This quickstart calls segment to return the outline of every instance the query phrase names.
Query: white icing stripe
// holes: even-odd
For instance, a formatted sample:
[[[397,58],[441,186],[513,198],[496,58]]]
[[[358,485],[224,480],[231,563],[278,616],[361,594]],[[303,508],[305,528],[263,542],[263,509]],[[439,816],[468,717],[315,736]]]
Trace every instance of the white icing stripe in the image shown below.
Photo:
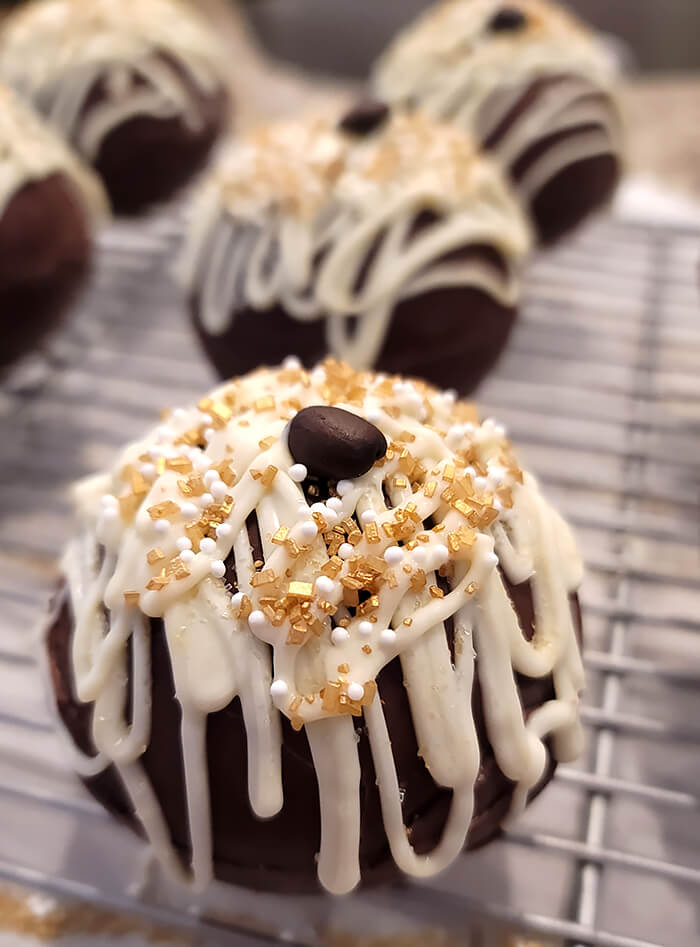
[[[569,600],[582,570],[569,529],[541,498],[535,479],[518,471],[502,432],[492,421],[477,426],[469,408],[424,386],[349,373],[338,390],[335,372],[348,370],[329,363],[310,374],[294,369],[258,372],[216,392],[198,408],[175,413],[151,437],[127,449],[110,477],[91,480],[75,492],[82,533],[70,546],[63,563],[75,619],[72,661],[77,691],[84,700],[94,700],[93,736],[105,766],[115,763],[156,854],[170,872],[183,878],[161,808],[139,761],[150,737],[150,648],[145,615],[162,616],[178,702],[182,708],[182,753],[192,856],[191,884],[203,888],[213,875],[216,825],[211,820],[206,742],[207,718],[240,696],[247,738],[249,798],[256,815],[273,817],[283,805],[280,712],[306,728],[319,787],[321,819],[320,883],[341,894],[360,881],[360,763],[351,712],[365,715],[387,837],[397,866],[422,877],[445,868],[464,846],[471,821],[480,757],[472,706],[475,660],[478,664],[487,736],[502,772],[516,783],[512,812],[518,812],[545,770],[545,741],[552,736],[556,758],[572,759],[582,748],[577,701],[584,677]],[[392,443],[383,462],[338,489],[342,496],[308,510],[301,487],[293,477],[283,429],[290,409],[329,401],[372,418]],[[382,668],[398,655],[420,752],[435,782],[454,791],[442,839],[432,852],[417,856],[405,833],[398,776],[376,681]],[[495,546],[503,573],[515,584],[530,578],[536,634],[527,642],[496,565]],[[554,698],[524,719],[515,673],[553,680]],[[367,620],[346,595],[358,566],[381,576]],[[232,553],[238,590],[232,601],[216,565]],[[207,435],[207,449],[185,447],[181,439],[208,428],[228,410],[231,416]],[[255,563],[247,523],[252,513],[258,520],[263,562]],[[498,493],[502,514],[472,529],[466,517],[492,508]],[[217,517],[216,539],[196,535],[201,512]],[[187,511],[185,499],[197,479],[212,494]],[[138,511],[124,522],[117,511],[130,509],[129,490],[139,490]],[[351,553],[329,549],[337,524]],[[133,725],[124,723],[129,672],[132,684]],[[415,523],[398,541],[393,532],[411,515]],[[444,630],[454,622],[454,666]],[[448,591],[437,588],[440,566],[447,566]],[[145,486],[136,476],[142,458],[151,479]],[[96,539],[106,547],[102,567],[97,570]],[[471,497],[466,505],[450,493],[458,488]],[[128,640],[133,642],[133,667],[126,668]],[[326,536],[318,535],[314,512],[326,525]],[[417,480],[407,472],[415,462],[423,466]],[[102,604],[110,609],[109,627],[105,627]],[[222,518],[216,502],[228,503]]]
[[[534,82],[551,79],[494,145],[493,153],[509,170],[529,147],[546,136],[582,124],[594,123],[600,127],[595,135],[574,135],[566,142],[545,151],[516,186],[524,201],[530,202],[546,182],[573,163],[602,154],[621,155],[620,120],[612,94],[613,70],[609,57],[582,26],[565,12],[540,0],[519,0],[517,6],[528,19],[525,28],[508,33],[489,33],[488,23],[500,5],[494,0],[453,0],[442,4],[408,27],[379,59],[374,74],[374,89],[387,102],[417,106],[433,117],[448,119],[487,142]]]
[[[134,117],[148,115],[159,117],[180,116],[194,132],[201,126],[203,116],[186,83],[190,82],[203,94],[212,94],[223,85],[222,53],[216,38],[191,10],[172,0],[93,0],[88,5],[80,0],[44,0],[11,14],[3,25],[3,43],[0,49],[0,75],[33,101],[88,160],[95,159],[106,136],[116,127]],[[105,100],[85,111],[86,103],[98,83],[102,85]]]
[[[276,305],[301,322],[326,318],[327,351],[358,368],[370,368],[378,358],[394,312],[402,300],[445,287],[478,289],[504,306],[514,307],[519,299],[521,263],[530,243],[527,228],[499,173],[488,160],[476,157],[468,140],[452,129],[417,117],[395,116],[387,127],[363,143],[338,134],[331,123],[310,118],[306,123],[273,126],[257,141],[231,146],[203,189],[195,209],[194,222],[180,266],[180,281],[196,302],[203,328],[213,336],[227,332],[242,309],[264,310]],[[444,260],[446,256],[480,245],[492,248],[502,260],[503,269],[486,258]],[[316,153],[320,143],[344,170],[337,172],[336,165],[318,167]],[[425,211],[439,218],[415,234],[411,232]],[[400,167],[386,180],[371,181],[396,161]],[[421,145],[425,138],[436,155],[431,174],[431,156]],[[276,166],[289,165],[289,177]]]

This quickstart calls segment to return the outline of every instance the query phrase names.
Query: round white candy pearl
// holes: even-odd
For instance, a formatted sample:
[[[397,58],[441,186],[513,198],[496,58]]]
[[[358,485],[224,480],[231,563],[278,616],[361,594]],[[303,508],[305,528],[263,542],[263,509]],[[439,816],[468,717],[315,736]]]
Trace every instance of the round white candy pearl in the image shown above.
[[[363,685],[357,682],[353,682],[349,684],[347,692],[349,698],[354,701],[360,701],[364,696],[364,689]]]
[[[385,550],[384,557],[385,561],[390,565],[396,565],[402,561],[404,556],[403,551],[399,546],[390,546]]]
[[[156,470],[155,466],[151,463],[142,463],[139,469],[140,472],[143,477],[148,480],[153,480],[156,475]]]
[[[213,560],[210,566],[210,571],[212,575],[216,578],[222,578],[225,574],[225,563],[221,560]]]
[[[193,502],[187,502],[181,505],[181,514],[187,519],[192,519],[197,516],[199,512],[198,508]]]
[[[375,522],[377,518],[377,513],[372,509],[367,509],[361,513],[359,518],[362,525],[366,525],[369,523]]]
[[[204,509],[210,506],[214,503],[214,498],[212,494],[206,491],[199,499],[200,507]]]
[[[192,543],[190,539],[186,536],[182,536],[177,539],[176,544],[176,548],[181,552],[185,550],[190,550],[192,547]]]
[[[207,486],[211,486],[213,482],[217,481],[219,478],[219,473],[215,470],[211,469],[206,471],[203,477],[203,481]]]
[[[388,628],[382,630],[379,636],[379,640],[381,645],[386,646],[392,646],[395,644],[397,636],[395,630]]]
[[[449,551],[446,545],[438,544],[432,548],[433,557],[435,562],[439,565],[445,564],[449,558]]]
[[[167,532],[170,528],[170,524],[168,520],[160,518],[154,521],[154,528],[157,532],[162,533]]]
[[[323,575],[317,578],[315,585],[317,592],[321,595],[327,598],[335,593],[336,587],[336,583],[327,576]]]
[[[331,637],[332,643],[335,645],[340,645],[349,639],[349,633],[345,628],[341,627],[337,627],[332,630]]]
[[[108,494],[104,494],[101,498],[101,503],[103,508],[112,507],[116,507],[118,504],[118,500],[114,495]]]
[[[267,618],[261,610],[253,610],[248,617],[248,623],[251,629],[260,628],[264,627],[267,623]]]
[[[366,637],[371,635],[373,631],[373,624],[368,621],[364,620],[359,623],[358,628],[359,634]]]
[[[282,698],[288,695],[289,691],[288,686],[284,680],[278,679],[273,681],[270,687],[270,693],[273,698]]]
[[[231,600],[231,605],[237,609],[241,607],[243,601],[243,597],[244,597],[243,593],[239,591],[232,595]]]
[[[210,489],[212,495],[215,499],[219,500],[223,499],[226,495],[228,491],[226,484],[220,480],[216,480],[211,484]]]
[[[305,540],[309,541],[316,537],[318,530],[316,523],[312,520],[305,520],[298,528],[300,537]]]
[[[343,508],[343,504],[341,500],[337,497],[330,497],[326,502],[326,506],[330,509],[337,513],[341,512]]]
[[[499,563],[499,558],[495,552],[489,552],[484,558],[484,562],[488,567],[495,568]]]
[[[216,548],[216,544],[214,540],[209,537],[204,537],[200,542],[200,549],[203,553],[210,554],[214,552]]]
[[[313,511],[306,503],[300,504],[297,508],[297,515],[300,517],[306,518],[311,516]],[[321,503],[317,505],[322,506]]]
[[[285,358],[282,364],[282,367],[287,370],[297,370],[301,368],[301,363],[298,357],[291,355]]]
[[[308,477],[308,471],[306,466],[300,463],[296,463],[289,467],[289,476],[294,482],[301,483]]]
[[[217,537],[225,537],[230,535],[232,531],[231,525],[227,523],[224,523],[217,525],[216,530]]]
[[[336,486],[336,490],[338,494],[338,496],[342,498],[352,491],[353,487],[352,481],[343,479],[345,480],[339,480]]]
[[[180,551],[179,557],[183,563],[188,564],[195,558],[195,554],[193,550],[187,548]]]
[[[338,555],[341,559],[346,560],[350,558],[354,553],[354,548],[351,544],[347,543],[342,543],[338,550]]]

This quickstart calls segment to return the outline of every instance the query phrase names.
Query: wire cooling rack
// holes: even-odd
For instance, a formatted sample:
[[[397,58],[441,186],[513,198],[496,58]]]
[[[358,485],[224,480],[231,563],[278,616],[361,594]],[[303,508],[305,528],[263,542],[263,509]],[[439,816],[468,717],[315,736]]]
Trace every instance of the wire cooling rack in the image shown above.
[[[32,641],[56,575],[55,560],[70,529],[65,487],[72,479],[106,465],[120,445],[152,423],[160,407],[194,399],[211,382],[167,269],[181,232],[181,216],[168,213],[139,226],[117,225],[103,236],[93,287],[69,326],[44,355],[16,374],[0,389],[0,826],[0,878],[124,911],[201,936],[207,944],[245,943],[242,935],[303,945],[369,943],[347,939],[364,922],[374,933],[449,937],[431,942],[467,944],[469,930],[481,917],[575,947],[689,947],[700,942],[700,305],[697,287],[700,231],[602,220],[533,265],[525,308],[509,352],[479,395],[486,411],[505,421],[525,463],[537,472],[551,498],[576,527],[589,570],[583,592],[588,680],[584,717],[589,737],[588,752],[578,765],[560,767],[556,780],[506,838],[466,858],[430,884],[361,894],[345,899],[278,899],[227,889],[194,906],[148,873],[143,847],[87,797],[70,773],[43,699]]]

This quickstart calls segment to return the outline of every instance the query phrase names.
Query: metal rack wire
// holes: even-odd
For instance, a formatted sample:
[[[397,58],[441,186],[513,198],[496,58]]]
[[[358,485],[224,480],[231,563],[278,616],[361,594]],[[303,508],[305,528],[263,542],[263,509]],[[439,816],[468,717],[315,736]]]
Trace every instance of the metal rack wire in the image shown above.
[[[358,905],[388,931],[399,913],[405,926],[447,930],[466,941],[466,918],[485,917],[579,947],[685,947],[700,942],[700,322],[696,279],[700,232],[604,221],[535,263],[529,281],[527,304],[510,350],[480,396],[486,410],[504,420],[525,458],[578,531],[589,568],[584,592],[589,683],[584,719],[590,734],[588,756],[577,766],[561,767],[553,784],[514,831],[425,887],[357,895],[352,906],[308,923],[309,903],[285,913],[248,897],[249,918],[229,917],[225,928],[189,913],[155,886],[146,896],[124,893],[142,870],[141,845],[113,823],[71,779],[42,702],[28,631],[40,618],[54,575],[54,561],[69,528],[65,484],[107,462],[114,449],[148,425],[161,405],[188,401],[209,382],[167,267],[181,230],[181,215],[166,214],[138,229],[123,224],[105,235],[92,291],[39,370],[15,379],[0,392],[0,433],[4,454],[0,478],[0,821],[0,878],[84,899],[208,937],[217,945],[243,933],[305,945],[321,944],[328,926],[339,931]],[[113,857],[95,871],[95,858],[107,845]]]

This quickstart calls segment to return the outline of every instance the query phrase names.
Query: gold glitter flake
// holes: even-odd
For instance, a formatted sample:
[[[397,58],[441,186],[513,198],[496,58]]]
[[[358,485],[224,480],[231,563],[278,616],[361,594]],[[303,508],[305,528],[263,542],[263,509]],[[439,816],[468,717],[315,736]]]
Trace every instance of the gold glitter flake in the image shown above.
[[[147,562],[151,565],[163,560],[165,556],[162,550],[156,547],[150,550],[147,554]]]
[[[444,598],[444,591],[436,585],[431,585],[429,588],[429,592],[432,597],[436,599],[440,599]]]
[[[128,590],[124,592],[124,600],[126,605],[130,607],[138,606],[140,598],[139,592],[132,590]]]
[[[288,537],[289,533],[289,528],[286,526],[280,526],[271,538],[271,542],[276,545],[284,545]]]
[[[266,411],[274,410],[275,406],[275,400],[272,395],[268,395],[256,399],[253,406],[256,413],[262,413]]]
[[[309,583],[298,581],[294,581],[289,583],[288,595],[293,598],[304,601],[310,601],[313,597],[313,587],[311,583]]]

